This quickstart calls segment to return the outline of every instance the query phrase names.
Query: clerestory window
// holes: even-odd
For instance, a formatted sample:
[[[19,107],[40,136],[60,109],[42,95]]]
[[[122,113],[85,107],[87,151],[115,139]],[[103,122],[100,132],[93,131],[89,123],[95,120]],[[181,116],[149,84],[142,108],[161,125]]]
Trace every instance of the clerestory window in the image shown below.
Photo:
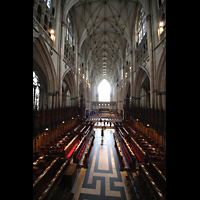
[[[146,17],[145,12],[143,6],[140,11],[139,17],[138,30],[138,34],[137,32],[138,36],[138,44],[140,43],[146,32]]]

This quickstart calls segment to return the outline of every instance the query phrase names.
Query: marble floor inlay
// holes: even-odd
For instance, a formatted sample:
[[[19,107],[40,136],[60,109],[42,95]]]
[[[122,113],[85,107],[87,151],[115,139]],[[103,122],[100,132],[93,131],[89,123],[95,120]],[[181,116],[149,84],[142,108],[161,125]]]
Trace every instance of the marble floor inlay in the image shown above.
[[[87,199],[94,200],[92,199],[99,200],[125,200],[127,199],[125,191],[124,183],[122,179],[115,147],[114,146],[113,134],[114,129],[108,129],[104,131],[103,144],[101,144],[101,128],[95,128],[95,136],[94,145],[91,152],[88,169],[81,168],[78,179],[76,182],[76,185],[72,192],[74,193],[74,200],[82,200]]]

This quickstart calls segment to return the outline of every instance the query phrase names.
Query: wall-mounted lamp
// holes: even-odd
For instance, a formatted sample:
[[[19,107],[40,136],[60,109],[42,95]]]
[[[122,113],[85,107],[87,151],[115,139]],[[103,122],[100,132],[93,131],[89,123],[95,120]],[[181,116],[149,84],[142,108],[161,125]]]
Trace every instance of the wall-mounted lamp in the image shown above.
[[[45,129],[47,134],[48,131],[48,128]]]
[[[54,31],[55,33],[54,29],[50,29],[51,38],[55,43],[55,38]]]
[[[159,27],[163,27],[164,23],[162,21],[159,23]]]
[[[62,121],[63,131],[64,134],[64,127],[65,121]]]
[[[54,35],[54,30],[52,28],[50,31],[51,35]]]
[[[164,30],[164,22],[162,21],[160,21],[158,25],[159,26],[158,30],[158,34],[159,40],[160,42],[160,36],[161,34]]]

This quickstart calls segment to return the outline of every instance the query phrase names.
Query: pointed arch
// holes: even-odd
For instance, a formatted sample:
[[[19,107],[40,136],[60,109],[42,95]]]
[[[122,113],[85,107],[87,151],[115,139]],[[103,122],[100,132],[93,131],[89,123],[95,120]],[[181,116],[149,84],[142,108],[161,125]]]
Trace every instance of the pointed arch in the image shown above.
[[[66,71],[63,75],[62,79],[62,83],[64,83],[68,86],[65,86],[64,90],[64,94],[65,93],[69,90],[71,97],[75,97],[76,92],[77,88],[75,81],[74,74],[72,71]]]
[[[136,79],[135,79],[133,95],[136,101],[135,101],[137,106],[140,106],[140,102],[142,102],[141,106],[142,105],[145,106],[149,106],[150,96],[150,79],[148,71],[141,67],[140,66],[136,74]]]
[[[134,90],[134,95],[135,97],[139,97],[140,91],[141,91],[141,87],[142,87],[144,82],[145,82],[146,79],[150,80],[150,78],[149,73],[147,73],[148,71],[141,67],[140,66],[136,74],[136,77],[134,87],[135,85]]]
[[[43,40],[42,36],[39,33],[38,35],[33,41],[33,61],[37,63],[37,66],[36,65],[32,67],[38,68],[37,67],[41,68],[37,70],[42,70],[46,78],[47,84],[47,88],[48,92],[54,92],[56,89],[56,81],[57,83],[56,77],[56,73],[54,65],[49,52],[46,45]]]
[[[57,88],[57,84],[56,73],[54,65],[48,49],[42,37],[39,33],[34,32],[33,35],[33,72],[34,70],[37,74],[40,80],[41,84],[41,89],[42,93],[41,94],[42,100],[41,105],[44,103],[45,106],[47,103],[50,108],[52,104],[51,99],[52,98],[48,95],[55,92]]]

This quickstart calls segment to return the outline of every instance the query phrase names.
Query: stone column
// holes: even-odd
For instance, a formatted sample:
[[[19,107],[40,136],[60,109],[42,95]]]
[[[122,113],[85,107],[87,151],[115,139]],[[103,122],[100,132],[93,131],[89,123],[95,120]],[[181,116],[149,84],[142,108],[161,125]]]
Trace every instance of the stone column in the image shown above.
[[[62,20],[61,27],[60,42],[60,55],[59,70],[59,92],[58,90],[59,94],[58,101],[58,106],[60,105],[61,107],[62,103],[62,76],[64,68],[62,60],[64,57],[64,48],[65,42],[64,37],[65,39],[65,33],[64,35],[65,31],[64,23]]]
[[[57,1],[56,9],[56,13],[55,20],[56,18],[55,29],[55,48],[57,52],[59,52],[60,38],[60,34],[59,36],[60,30],[61,18],[60,14],[61,10],[61,0],[57,0],[56,3]]]
[[[53,105],[52,101],[52,97],[53,93],[47,93],[48,97],[48,107],[49,109],[52,108],[52,103]]]
[[[153,53],[152,36],[152,32],[151,27],[152,29],[151,20],[151,14],[150,14],[146,16],[147,30],[147,34],[148,48],[148,52],[150,59],[150,108],[153,108],[154,106],[154,97],[153,93],[154,87],[154,74],[153,57]]]

